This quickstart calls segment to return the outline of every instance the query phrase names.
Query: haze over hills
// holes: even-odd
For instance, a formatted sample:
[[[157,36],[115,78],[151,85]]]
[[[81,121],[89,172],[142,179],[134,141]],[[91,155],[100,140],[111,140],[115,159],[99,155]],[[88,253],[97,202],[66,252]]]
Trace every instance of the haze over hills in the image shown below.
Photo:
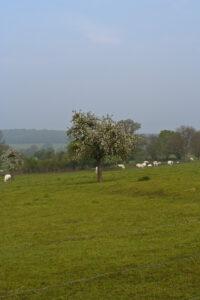
[[[4,138],[6,144],[11,145],[12,145],[17,148],[26,148],[30,146],[30,145],[51,146],[55,148],[62,147],[66,146],[67,139],[66,132],[63,130],[50,130],[44,129],[40,130],[32,129],[4,129],[2,131]]]
[[[140,122],[144,131],[149,133],[153,132],[157,133],[164,128],[172,129],[184,124],[199,127],[200,93],[199,85],[200,53],[200,0],[146,0],[136,1],[104,0],[68,1],[60,0],[56,1],[49,0],[37,1],[15,0],[11,1],[1,1],[0,17],[1,21],[1,41],[0,58],[1,70],[0,74],[1,88],[0,93],[3,104],[1,108],[1,128],[64,128],[71,120],[72,110],[94,111],[98,115],[110,114],[119,119],[132,118]]]

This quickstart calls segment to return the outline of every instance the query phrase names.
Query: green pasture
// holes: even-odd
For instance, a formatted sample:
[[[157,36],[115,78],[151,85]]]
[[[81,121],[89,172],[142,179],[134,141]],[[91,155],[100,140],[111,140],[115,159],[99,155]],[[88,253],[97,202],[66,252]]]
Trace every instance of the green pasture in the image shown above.
[[[0,299],[136,299],[162,300],[175,299],[186,299],[195,300],[200,299],[200,163],[190,163],[171,167],[165,166],[157,168],[139,170],[134,168],[130,169],[104,172],[104,183],[97,184],[94,171],[85,172],[31,175],[16,176],[15,180],[9,183],[0,182]]]

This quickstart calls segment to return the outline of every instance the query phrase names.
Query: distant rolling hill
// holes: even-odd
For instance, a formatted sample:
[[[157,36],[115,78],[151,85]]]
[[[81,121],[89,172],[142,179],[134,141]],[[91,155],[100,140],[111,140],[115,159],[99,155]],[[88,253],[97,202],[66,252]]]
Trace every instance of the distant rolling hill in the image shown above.
[[[18,149],[24,149],[29,147],[32,145],[36,145],[40,147],[52,147],[56,149],[60,148],[64,148],[67,142],[67,138],[66,134],[64,130],[49,130],[45,129],[41,130],[31,129],[4,129],[6,130],[2,130],[2,131],[6,144],[10,145]]]

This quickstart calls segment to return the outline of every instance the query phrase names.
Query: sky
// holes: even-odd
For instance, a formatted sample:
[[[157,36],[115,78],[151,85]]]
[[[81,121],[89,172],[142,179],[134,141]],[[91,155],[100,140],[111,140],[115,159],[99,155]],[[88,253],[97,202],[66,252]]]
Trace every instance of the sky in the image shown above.
[[[112,114],[115,120],[130,118],[142,124],[142,132],[149,133],[156,133],[163,129],[175,129],[181,125],[190,125],[200,130],[200,0],[72,0],[12,0],[6,1],[2,0],[0,8],[0,129],[18,128],[55,129],[65,129],[69,126],[73,110],[91,111],[98,115]]]

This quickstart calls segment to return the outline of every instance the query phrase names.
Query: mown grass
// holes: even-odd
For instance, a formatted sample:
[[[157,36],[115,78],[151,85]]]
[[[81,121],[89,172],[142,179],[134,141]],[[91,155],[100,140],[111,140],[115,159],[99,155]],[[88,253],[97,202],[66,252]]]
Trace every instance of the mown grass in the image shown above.
[[[200,299],[200,164],[195,163],[170,167],[162,167],[151,169],[139,170],[133,169],[108,172],[104,172],[104,182],[100,184],[96,183],[94,171],[62,174],[31,175],[17,176],[14,181],[8,184],[0,183],[0,299],[156,299]]]

